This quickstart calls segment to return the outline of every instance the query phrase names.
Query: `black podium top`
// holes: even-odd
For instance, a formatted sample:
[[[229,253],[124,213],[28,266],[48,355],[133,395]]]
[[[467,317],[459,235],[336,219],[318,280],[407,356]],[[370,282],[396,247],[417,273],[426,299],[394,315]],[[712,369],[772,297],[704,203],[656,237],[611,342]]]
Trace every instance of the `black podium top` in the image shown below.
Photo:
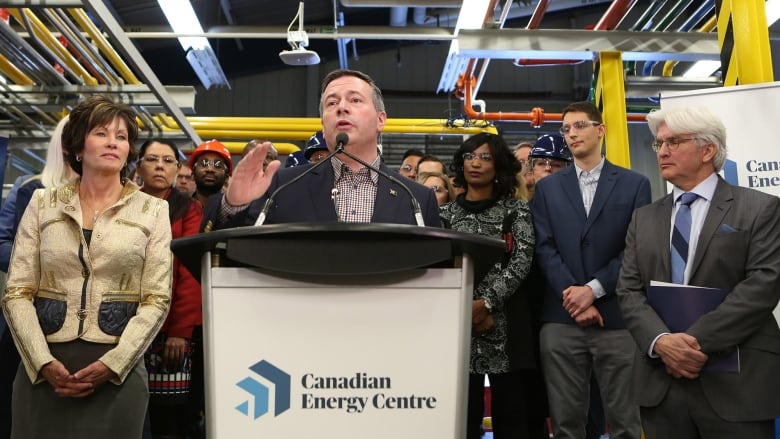
[[[277,272],[323,275],[373,274],[387,273],[431,266],[445,262],[463,254],[469,254],[473,260],[476,278],[480,278],[504,253],[504,244],[502,240],[445,229],[394,224],[333,222],[329,223],[290,223],[225,229],[173,240],[171,246],[174,253],[196,278],[200,279],[202,255],[223,243],[228,264],[257,267]]]

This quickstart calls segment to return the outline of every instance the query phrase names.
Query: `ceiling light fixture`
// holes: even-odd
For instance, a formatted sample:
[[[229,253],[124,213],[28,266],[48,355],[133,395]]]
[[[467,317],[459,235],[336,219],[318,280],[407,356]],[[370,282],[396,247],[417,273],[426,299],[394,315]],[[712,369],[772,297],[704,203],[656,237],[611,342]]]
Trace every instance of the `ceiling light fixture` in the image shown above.
[[[185,52],[188,61],[203,85],[207,90],[216,85],[230,87],[219,62],[207,38],[206,37],[178,37],[178,39]],[[157,0],[174,33],[187,35],[204,34],[203,29],[189,0]]]
[[[279,53],[279,57],[285,64],[298,66],[303,65],[314,65],[319,64],[320,60],[319,56],[315,51],[307,50],[308,42],[308,34],[303,30],[304,12],[304,3],[302,0],[299,4],[298,12],[289,25],[287,31],[287,40],[293,50],[284,50]],[[291,30],[296,20],[298,18],[298,30]]]

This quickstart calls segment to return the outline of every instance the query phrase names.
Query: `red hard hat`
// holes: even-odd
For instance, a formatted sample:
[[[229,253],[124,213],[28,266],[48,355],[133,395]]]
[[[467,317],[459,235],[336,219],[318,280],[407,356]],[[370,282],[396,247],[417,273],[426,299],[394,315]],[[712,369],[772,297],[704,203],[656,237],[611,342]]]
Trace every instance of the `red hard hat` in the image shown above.
[[[195,149],[191,155],[189,163],[190,168],[193,169],[194,165],[197,161],[199,156],[207,152],[212,152],[217,154],[223,158],[227,166],[227,175],[231,175],[233,165],[231,155],[227,147],[217,140],[216,139],[212,139],[201,144]]]

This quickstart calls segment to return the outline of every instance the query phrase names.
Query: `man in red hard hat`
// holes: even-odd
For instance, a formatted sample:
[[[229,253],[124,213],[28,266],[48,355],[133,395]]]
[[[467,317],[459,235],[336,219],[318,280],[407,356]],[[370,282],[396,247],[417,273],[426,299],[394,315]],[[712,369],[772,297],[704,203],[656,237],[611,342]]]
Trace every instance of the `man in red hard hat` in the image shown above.
[[[229,151],[222,143],[214,138],[199,145],[191,155],[189,164],[193,172],[196,188],[194,196],[204,207],[210,195],[219,194],[226,182],[227,178],[231,175],[233,166],[231,156]]]

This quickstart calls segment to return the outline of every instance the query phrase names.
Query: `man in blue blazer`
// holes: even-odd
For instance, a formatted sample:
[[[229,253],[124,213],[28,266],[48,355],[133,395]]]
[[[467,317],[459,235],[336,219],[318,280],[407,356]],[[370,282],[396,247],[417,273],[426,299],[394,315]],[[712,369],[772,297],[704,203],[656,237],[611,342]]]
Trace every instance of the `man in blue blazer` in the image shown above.
[[[241,160],[234,171],[227,193],[210,199],[204,212],[204,230],[250,225],[254,224],[269,196],[279,187],[308,171],[307,175],[280,191],[267,215],[266,223],[323,221],[374,222],[416,224],[411,198],[401,186],[376,173],[344,154],[339,154],[310,172],[312,165],[281,169],[278,161],[271,162],[263,171],[263,161],[272,144],[265,141]],[[323,82],[320,110],[325,141],[331,151],[337,144],[336,138],[341,133],[347,134],[349,140],[343,149],[405,183],[420,203],[424,221],[426,226],[440,226],[437,203],[433,192],[423,186],[403,178],[383,164],[377,146],[377,139],[387,119],[381,92],[372,79],[360,71],[337,70],[327,75]]]
[[[642,175],[614,165],[601,156],[601,142],[606,130],[600,112],[591,102],[579,102],[568,105],[563,111],[562,133],[574,158],[574,167],[569,167],[538,182],[531,204],[537,240],[535,255],[546,280],[540,341],[542,365],[548,392],[551,419],[556,438],[584,438],[591,377],[594,373],[601,391],[610,437],[638,439],[641,433],[639,410],[630,394],[635,345],[624,325],[615,295],[615,289],[623,255],[625,235],[634,209],[649,203],[651,198],[649,181]]]
[[[672,193],[636,211],[628,232],[623,265],[617,289],[618,298],[628,328],[638,344],[635,382],[644,430],[648,439],[673,438],[687,439],[774,438],[774,418],[780,417],[780,330],[772,312],[780,297],[780,202],[777,197],[751,189],[731,185],[718,176],[727,156],[725,125],[706,108],[683,107],[657,110],[647,116],[662,177],[674,185]],[[674,332],[647,301],[650,281],[670,282],[675,277],[676,283],[721,289],[727,292],[725,299],[714,310],[699,316],[685,332]],[[703,369],[706,365],[728,355],[739,355],[739,371],[723,372]],[[680,226],[679,216],[688,217],[689,228]],[[680,238],[688,233],[688,246],[681,246]],[[671,302],[672,306],[691,308],[685,302]]]

